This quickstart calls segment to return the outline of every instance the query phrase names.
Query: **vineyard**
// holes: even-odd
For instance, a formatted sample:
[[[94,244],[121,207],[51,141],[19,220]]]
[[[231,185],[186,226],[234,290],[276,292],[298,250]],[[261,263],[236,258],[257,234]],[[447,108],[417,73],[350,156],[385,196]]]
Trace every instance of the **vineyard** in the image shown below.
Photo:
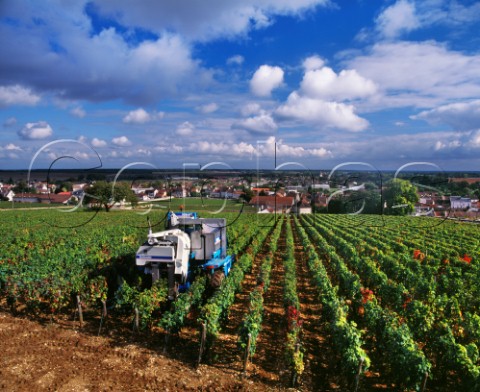
[[[48,390],[47,386],[38,382],[41,374],[33,372],[26,378],[16,373],[31,353],[38,362],[40,355],[51,353],[32,342],[42,337],[44,345],[59,354],[61,346],[71,353],[55,366],[72,368],[72,375],[52,375],[48,385],[59,391],[79,374],[77,361],[84,361],[82,390],[121,389],[134,384],[140,390],[281,390],[291,387],[306,391],[337,390],[480,391],[480,245],[479,228],[472,224],[411,217],[330,215],[324,214],[295,216],[222,213],[228,222],[228,251],[237,257],[229,275],[215,291],[207,287],[205,275],[198,275],[189,288],[170,303],[167,299],[165,282],[161,281],[146,289],[135,267],[135,252],[148,230],[145,217],[131,211],[104,213],[35,210],[31,211],[2,211],[2,237],[0,259],[0,320],[1,348],[0,390]],[[122,375],[107,377],[114,369],[105,365],[100,375],[96,363],[102,359],[122,363]],[[166,213],[150,212],[154,227],[163,228]],[[33,341],[24,346],[22,336]],[[130,360],[130,368],[121,361]]]

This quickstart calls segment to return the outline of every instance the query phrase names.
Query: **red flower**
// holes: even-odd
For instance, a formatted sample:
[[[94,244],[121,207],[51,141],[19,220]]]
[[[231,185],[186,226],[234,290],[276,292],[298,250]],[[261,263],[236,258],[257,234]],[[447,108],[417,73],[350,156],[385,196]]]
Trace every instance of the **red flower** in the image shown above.
[[[301,327],[303,322],[301,318],[299,310],[297,309],[293,306],[289,306],[287,309],[287,313],[288,329],[291,330],[296,326]]]
[[[415,249],[413,253],[413,257],[415,260],[419,260],[421,261],[425,258],[425,254],[419,250],[417,249]]]
[[[461,259],[462,260],[467,263],[470,264],[471,260],[472,262],[472,257],[468,256],[470,255],[465,254],[464,255]]]

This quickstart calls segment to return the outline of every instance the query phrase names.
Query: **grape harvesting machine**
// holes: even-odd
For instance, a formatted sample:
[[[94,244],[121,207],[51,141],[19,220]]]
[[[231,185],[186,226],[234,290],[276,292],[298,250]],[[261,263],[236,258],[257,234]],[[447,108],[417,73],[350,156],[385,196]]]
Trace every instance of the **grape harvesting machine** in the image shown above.
[[[136,253],[136,266],[146,274],[150,274],[153,283],[162,277],[166,277],[168,284],[168,298],[171,300],[175,299],[179,292],[186,291],[195,277],[200,273],[206,273],[211,287],[218,288],[229,272],[236,256],[227,254],[226,218],[199,218],[196,212],[169,212],[167,216],[166,230],[153,233],[150,227],[147,239],[139,248]]]

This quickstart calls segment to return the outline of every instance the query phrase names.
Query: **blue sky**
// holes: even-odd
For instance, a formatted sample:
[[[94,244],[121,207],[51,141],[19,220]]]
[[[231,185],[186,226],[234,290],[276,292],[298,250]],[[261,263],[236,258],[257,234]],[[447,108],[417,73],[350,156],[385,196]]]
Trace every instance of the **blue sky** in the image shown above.
[[[411,162],[429,162],[447,170],[480,170],[480,2],[464,0],[347,0],[249,0],[239,1],[213,0],[149,1],[109,0],[64,2],[60,0],[7,0],[0,2],[0,169],[44,168],[55,162],[55,167],[89,168],[101,164],[109,169],[129,165],[162,168],[181,168],[184,163],[223,162],[235,168],[274,168],[274,147],[277,151],[277,163],[298,162],[312,169],[329,169],[346,162],[366,162],[381,170],[396,169]]]

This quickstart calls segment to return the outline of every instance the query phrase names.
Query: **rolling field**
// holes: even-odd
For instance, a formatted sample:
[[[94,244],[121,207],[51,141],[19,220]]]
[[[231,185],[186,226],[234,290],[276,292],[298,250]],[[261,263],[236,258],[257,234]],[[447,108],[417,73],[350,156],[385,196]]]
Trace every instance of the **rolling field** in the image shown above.
[[[54,210],[2,211],[0,267],[1,351],[0,390],[54,390],[118,390],[133,385],[140,390],[285,390],[292,386],[303,391],[357,390],[480,391],[480,242],[478,225],[426,218],[334,215],[275,216],[255,214],[230,201],[228,210],[215,215],[228,220],[229,253],[237,254],[233,269],[216,292],[206,288],[206,278],[198,274],[189,290],[169,304],[162,285],[141,289],[141,279],[135,269],[135,252],[147,235],[146,210],[101,212],[65,212]],[[148,214],[155,230],[164,229],[165,208],[152,208]],[[197,210],[202,217],[209,216],[219,205],[202,203],[183,206],[188,210]]]

